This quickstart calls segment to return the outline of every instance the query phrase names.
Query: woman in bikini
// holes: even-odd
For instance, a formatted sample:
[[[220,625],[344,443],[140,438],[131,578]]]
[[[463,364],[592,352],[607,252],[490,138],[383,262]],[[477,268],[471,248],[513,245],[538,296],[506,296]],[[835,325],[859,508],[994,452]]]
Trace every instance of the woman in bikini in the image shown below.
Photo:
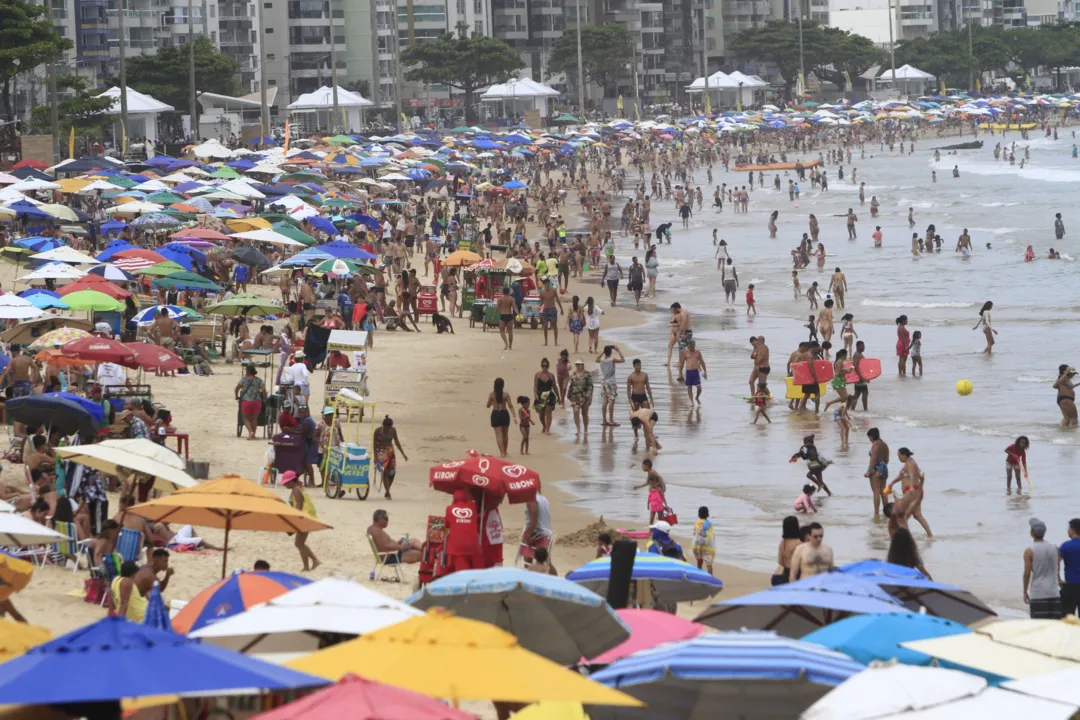
[[[846,370],[845,365],[847,360],[848,354],[846,350],[841,349],[837,351],[833,365],[833,377],[830,382],[831,385],[836,394],[836,397],[828,401],[823,409],[827,411],[831,405],[839,402],[842,408],[847,405],[848,395],[846,388]]]
[[[821,271],[824,267],[827,255],[823,244],[819,242],[817,246],[817,249],[815,254],[817,259],[817,268]]]
[[[585,322],[585,315],[583,310],[579,303],[579,297],[575,295],[572,298],[571,303],[572,307],[567,314],[567,327],[573,338],[575,354],[579,353],[579,348],[580,338]]]
[[[992,348],[995,343],[994,337],[998,332],[991,326],[991,320],[990,311],[993,307],[993,301],[987,301],[982,307],[979,312],[980,318],[973,330],[982,327],[987,343],[986,347],[983,352],[985,354],[992,354]]]
[[[903,465],[896,478],[888,487],[892,488],[897,482],[902,482],[903,497],[893,506],[892,512],[896,514],[898,523],[902,527],[907,528],[909,518],[915,518],[924,529],[928,537],[933,536],[929,526],[921,512],[921,508],[924,497],[924,491],[925,477],[913,457],[913,452],[904,446],[898,450],[898,457]]]
[[[1053,386],[1057,391],[1056,401],[1063,415],[1062,426],[1076,426],[1078,422],[1078,413],[1075,401],[1074,377],[1077,371],[1071,366],[1063,364],[1059,366],[1059,376]]]
[[[503,378],[495,378],[494,387],[487,401],[487,408],[491,408],[490,423],[495,435],[500,457],[506,457],[508,449],[508,435],[513,407],[513,402],[509,393],[505,392]]]
[[[818,333],[823,342],[830,342],[834,332],[833,308],[835,303],[832,299],[826,299],[824,303],[824,307],[820,309],[817,317]]]
[[[841,333],[844,344],[844,348],[850,356],[852,350],[852,346],[858,335],[853,326],[853,315],[847,312],[842,318],[842,324]]]
[[[558,403],[560,407],[565,407],[565,402],[571,370],[568,350],[564,349],[560,353],[555,366],[558,395]]]

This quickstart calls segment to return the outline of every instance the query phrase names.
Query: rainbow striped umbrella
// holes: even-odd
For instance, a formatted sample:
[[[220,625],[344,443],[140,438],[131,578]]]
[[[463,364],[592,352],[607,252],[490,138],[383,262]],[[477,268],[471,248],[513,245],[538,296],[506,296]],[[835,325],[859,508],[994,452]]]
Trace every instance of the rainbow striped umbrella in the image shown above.
[[[311,580],[290,574],[278,572],[251,572],[239,571],[198,593],[173,619],[173,628],[177,633],[185,634],[245,611],[253,606],[273,599],[298,587],[309,584]]]
[[[636,556],[632,574],[632,580],[650,580],[657,591],[658,599],[664,602],[679,602],[706,599],[720,592],[723,587],[722,581],[709,573],[685,562],[653,553],[639,552]],[[590,562],[568,573],[565,577],[590,589],[602,596],[606,596],[611,569],[611,557],[603,557]]]

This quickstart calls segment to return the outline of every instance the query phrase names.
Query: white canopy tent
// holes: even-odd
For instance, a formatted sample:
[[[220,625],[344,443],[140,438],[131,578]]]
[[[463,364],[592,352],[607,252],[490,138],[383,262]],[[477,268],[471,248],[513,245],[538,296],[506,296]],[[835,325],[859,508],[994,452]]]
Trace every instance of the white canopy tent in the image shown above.
[[[891,89],[909,95],[922,95],[925,91],[926,86],[934,82],[935,76],[908,64],[905,65],[895,68],[895,75],[896,87]],[[884,68],[875,80],[878,86],[884,85],[892,87],[894,75],[892,68]]]
[[[359,128],[363,123],[362,108],[374,106],[373,102],[364,98],[358,93],[337,86],[338,105],[345,117],[333,117],[334,103],[334,89],[327,86],[323,86],[312,92],[301,95],[287,107],[291,114],[306,114],[304,125],[309,125],[311,130],[323,129],[327,130],[342,123],[346,132],[353,128]],[[320,113],[326,113],[326,125],[320,123]]]
[[[526,110],[534,109],[539,112],[541,118],[548,117],[548,98],[558,97],[560,93],[552,87],[527,78],[521,78],[490,86],[481,96],[481,102],[503,102],[506,114],[515,114],[522,113]]]
[[[174,111],[174,107],[159,101],[149,95],[140,93],[129,87],[126,94],[128,110],[127,138],[130,144],[137,138],[145,137],[152,141],[157,142],[157,116],[162,113]],[[104,113],[119,116],[121,112],[121,89],[115,86],[95,97],[100,98],[111,98],[114,102]],[[118,141],[121,133],[116,129],[116,134]]]
[[[748,76],[736,70],[730,74],[719,71],[709,76],[708,83],[708,91],[710,99],[716,99],[717,105],[731,107],[741,104],[744,106],[757,104],[759,92],[768,86],[767,82],[756,76]],[[685,90],[689,93],[700,93],[706,90],[706,79],[702,77],[694,80]]]

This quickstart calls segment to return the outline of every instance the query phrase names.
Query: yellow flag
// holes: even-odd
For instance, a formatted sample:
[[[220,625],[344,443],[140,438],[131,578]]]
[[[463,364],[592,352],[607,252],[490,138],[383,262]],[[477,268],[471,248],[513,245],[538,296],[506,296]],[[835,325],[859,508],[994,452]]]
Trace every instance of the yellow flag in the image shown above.
[[[408,129],[409,125],[409,121],[404,113],[401,114],[402,124],[403,122],[402,130]]]
[[[620,112],[623,110],[624,104],[623,100],[623,96],[620,94],[617,99],[617,108]]]
[[[981,79],[976,77],[975,82],[975,88],[977,93],[981,93]]]
[[[636,121],[640,122],[640,116],[638,102],[635,98],[634,105],[634,106]]]
[[[347,120],[346,110],[344,107],[340,107],[341,113],[342,131],[346,133],[349,129],[348,127]]]
[[[799,72],[796,79],[796,84],[795,93],[797,97],[801,97],[805,95],[805,81],[803,73]]]
[[[284,153],[287,154],[289,149],[290,139],[290,119],[287,118],[285,123],[284,142]]]
[[[708,92],[705,92],[705,111],[706,115],[710,115],[712,111],[711,110],[711,101]]]
[[[940,80],[939,81],[939,88],[940,94],[944,96],[945,95],[947,94],[946,87],[943,79],[942,79]]]
[[[737,107],[737,111],[740,112],[742,111],[742,88],[738,88],[736,92]]]
[[[70,129],[69,140],[69,158],[74,159],[75,149],[75,129],[73,124]]]
[[[122,158],[126,156],[127,140],[126,129],[126,125],[121,121],[122,136],[121,157]]]
[[[843,75],[845,80],[845,89],[844,87],[845,94],[850,94],[852,91],[852,83],[850,75],[848,71],[843,71]]]

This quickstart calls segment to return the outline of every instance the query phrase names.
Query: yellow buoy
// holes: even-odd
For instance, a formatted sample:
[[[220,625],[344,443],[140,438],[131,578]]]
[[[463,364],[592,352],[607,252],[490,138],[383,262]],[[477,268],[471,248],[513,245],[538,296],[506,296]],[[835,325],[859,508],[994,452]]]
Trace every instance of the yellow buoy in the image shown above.
[[[962,396],[966,396],[972,393],[973,389],[973,384],[968,380],[964,379],[957,382],[956,387],[957,393]]]

